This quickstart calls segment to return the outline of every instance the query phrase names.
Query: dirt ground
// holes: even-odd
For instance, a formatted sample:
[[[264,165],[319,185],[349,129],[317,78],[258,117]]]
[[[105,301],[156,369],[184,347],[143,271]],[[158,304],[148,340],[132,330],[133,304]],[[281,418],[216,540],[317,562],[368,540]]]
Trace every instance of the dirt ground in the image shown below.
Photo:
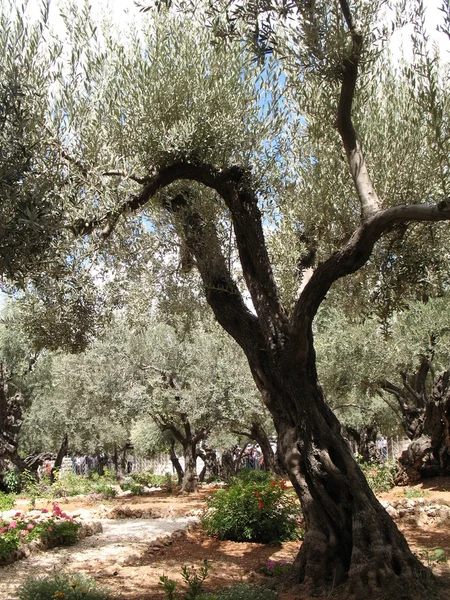
[[[180,569],[183,565],[199,568],[206,558],[211,564],[210,574],[205,583],[205,591],[211,591],[244,581],[263,582],[267,586],[273,585],[273,580],[262,575],[258,570],[270,560],[292,562],[299,549],[301,542],[290,542],[279,545],[267,545],[222,541],[204,536],[199,529],[194,529],[159,548],[140,546],[138,551],[125,561],[99,555],[98,560],[81,563],[68,563],[68,571],[80,571],[95,578],[100,586],[109,590],[122,600],[162,600],[166,597],[158,584],[162,574],[179,582],[182,590]],[[449,582],[448,595],[443,591],[442,600],[450,597],[450,562],[431,563],[432,554],[439,547],[450,558],[450,531],[448,527],[437,526],[431,518],[429,523],[418,525],[398,521],[399,528],[403,531],[411,547],[426,564],[430,563],[434,572],[441,578]],[[119,499],[104,503],[107,507],[128,506],[134,511],[150,509],[155,516],[166,517],[182,517],[196,515],[204,506],[205,498],[209,491],[188,496],[163,494],[158,492],[148,496]],[[450,506],[450,478],[438,478],[411,488],[395,488],[388,493],[379,495],[380,499],[392,503],[410,497],[422,496],[426,503],[440,503]],[[82,508],[94,511],[99,507],[88,503],[85,498],[59,502],[62,509],[68,512]],[[308,600],[286,596],[281,600]],[[45,574],[53,571],[50,565],[44,569]]]

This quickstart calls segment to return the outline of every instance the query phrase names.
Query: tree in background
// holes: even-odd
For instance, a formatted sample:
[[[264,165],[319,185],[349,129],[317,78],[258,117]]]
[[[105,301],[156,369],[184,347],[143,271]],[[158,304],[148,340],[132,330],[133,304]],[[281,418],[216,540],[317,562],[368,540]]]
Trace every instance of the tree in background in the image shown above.
[[[219,323],[243,349],[255,382],[274,421],[285,467],[302,503],[308,531],[293,569],[295,584],[313,594],[329,593],[339,586],[356,598],[383,597],[388,593],[410,598],[427,573],[369,488],[340,432],[340,424],[326,402],[317,378],[313,320],[334,284],[343,293],[374,283],[373,291],[388,311],[408,290],[383,285],[404,263],[412,276],[424,266],[414,260],[429,240],[428,253],[440,260],[428,263],[437,279],[448,258],[437,240],[448,240],[448,227],[408,226],[449,220],[447,82],[438,69],[438,58],[427,50],[421,2],[412,6],[415,35],[415,63],[393,72],[381,51],[388,30],[380,25],[384,2],[362,2],[354,5],[342,0],[335,2],[256,3],[201,5],[194,14],[167,10],[158,2],[158,10],[143,16],[143,31],[132,30],[125,44],[109,27],[95,34],[86,8],[65,13],[67,40],[75,50],[63,68],[57,70],[59,84],[52,87],[46,134],[60,150],[65,225],[52,240],[53,249],[82,271],[93,256],[111,266],[143,261],[152,227],[162,229],[187,268],[194,263],[200,274],[206,299]],[[362,294],[357,300],[361,307],[370,303]],[[364,145],[358,139],[357,128],[364,133]],[[285,248],[287,256],[277,260]]]
[[[38,354],[33,352],[30,341],[26,337],[16,318],[16,314],[11,306],[3,311],[0,323],[0,470],[6,470],[8,461],[22,472],[29,467],[19,452],[20,435],[25,411],[29,407],[36,382],[35,370]]]

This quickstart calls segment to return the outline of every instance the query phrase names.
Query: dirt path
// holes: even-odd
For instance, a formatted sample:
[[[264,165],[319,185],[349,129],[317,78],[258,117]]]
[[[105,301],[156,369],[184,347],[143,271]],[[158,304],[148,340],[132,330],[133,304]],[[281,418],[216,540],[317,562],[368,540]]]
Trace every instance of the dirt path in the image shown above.
[[[6,567],[0,569],[0,600],[9,600],[17,597],[15,593],[20,584],[28,577],[64,571],[90,571],[116,574],[122,566],[139,562],[144,554],[148,553],[150,543],[159,538],[175,538],[198,521],[194,518],[177,518],[149,519],[122,519],[118,520],[106,519],[100,520],[104,532],[85,538],[73,547],[56,548],[45,552],[40,552]]]
[[[106,516],[105,509],[117,511],[123,516],[130,516],[130,510],[137,518],[101,519],[104,529],[102,534],[86,538],[74,547],[57,549],[32,556],[0,570],[0,600],[13,600],[15,591],[25,577],[50,574],[61,571],[83,573],[96,579],[99,586],[112,592],[121,600],[161,600],[165,597],[158,583],[162,574],[181,582],[180,570],[183,565],[199,567],[206,558],[211,564],[211,571],[205,586],[209,592],[243,581],[261,581],[260,567],[270,560],[292,562],[299,550],[300,542],[288,542],[278,546],[222,541],[207,537],[195,529],[186,534],[177,533],[185,527],[188,521],[187,515],[196,515],[204,505],[206,492],[186,497],[160,493],[143,497],[136,497],[110,502],[103,508],[82,498],[60,502],[65,511],[87,509],[93,517]],[[442,548],[450,558],[450,477],[409,488],[396,488],[380,496],[382,501],[395,511],[394,517],[414,551],[427,563],[436,548]],[[450,577],[450,559],[449,562],[431,565],[435,574]],[[164,534],[172,534],[173,544],[153,546],[152,541]],[[434,600],[449,600],[450,594],[445,592]],[[149,512],[163,518],[138,518]],[[301,600],[287,595],[282,595],[283,600]],[[266,578],[263,585],[270,585],[271,580]]]

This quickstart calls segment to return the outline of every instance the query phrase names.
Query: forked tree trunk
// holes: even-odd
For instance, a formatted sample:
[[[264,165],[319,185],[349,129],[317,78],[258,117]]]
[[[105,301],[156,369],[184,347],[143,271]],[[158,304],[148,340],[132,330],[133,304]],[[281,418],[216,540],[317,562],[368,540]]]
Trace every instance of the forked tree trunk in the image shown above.
[[[271,373],[259,371],[257,380],[267,406],[273,415],[287,472],[300,499],[306,523],[306,536],[294,564],[290,586],[300,594],[306,592],[312,595],[326,595],[339,588],[349,597],[374,599],[387,597],[414,598],[412,590],[416,590],[429,572],[409,549],[405,539],[385,510],[376,499],[357,464],[347,443],[341,435],[339,422],[325,402],[315,371],[315,358],[313,349],[296,371],[286,368],[275,358]],[[288,356],[284,364],[290,364]]]
[[[182,483],[182,492],[193,493],[197,491],[198,483],[198,478],[196,464],[197,455],[196,448],[196,443],[189,441],[183,444],[184,466],[184,475]]]

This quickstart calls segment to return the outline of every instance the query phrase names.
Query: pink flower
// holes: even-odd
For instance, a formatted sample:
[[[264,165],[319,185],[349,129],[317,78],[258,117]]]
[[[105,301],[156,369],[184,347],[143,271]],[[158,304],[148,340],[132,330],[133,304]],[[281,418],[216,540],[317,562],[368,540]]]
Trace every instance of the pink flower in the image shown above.
[[[0,535],[1,535],[7,531],[8,529],[8,527],[6,526],[4,527],[0,530]]]
[[[34,529],[34,525],[30,523],[27,525],[27,529],[30,530]]]
[[[9,524],[9,529],[13,529],[17,527],[17,522],[13,520]]]
[[[24,530],[20,533],[22,533],[22,535],[26,535],[30,533],[29,532],[28,530]]]
[[[52,532],[53,530],[50,526],[48,529],[49,532]]]
[[[17,511],[19,512],[16,512],[14,516],[16,517],[20,517],[22,515],[21,511]]]
[[[48,513],[49,511],[47,509],[43,508],[42,510],[41,508],[41,513]]]

